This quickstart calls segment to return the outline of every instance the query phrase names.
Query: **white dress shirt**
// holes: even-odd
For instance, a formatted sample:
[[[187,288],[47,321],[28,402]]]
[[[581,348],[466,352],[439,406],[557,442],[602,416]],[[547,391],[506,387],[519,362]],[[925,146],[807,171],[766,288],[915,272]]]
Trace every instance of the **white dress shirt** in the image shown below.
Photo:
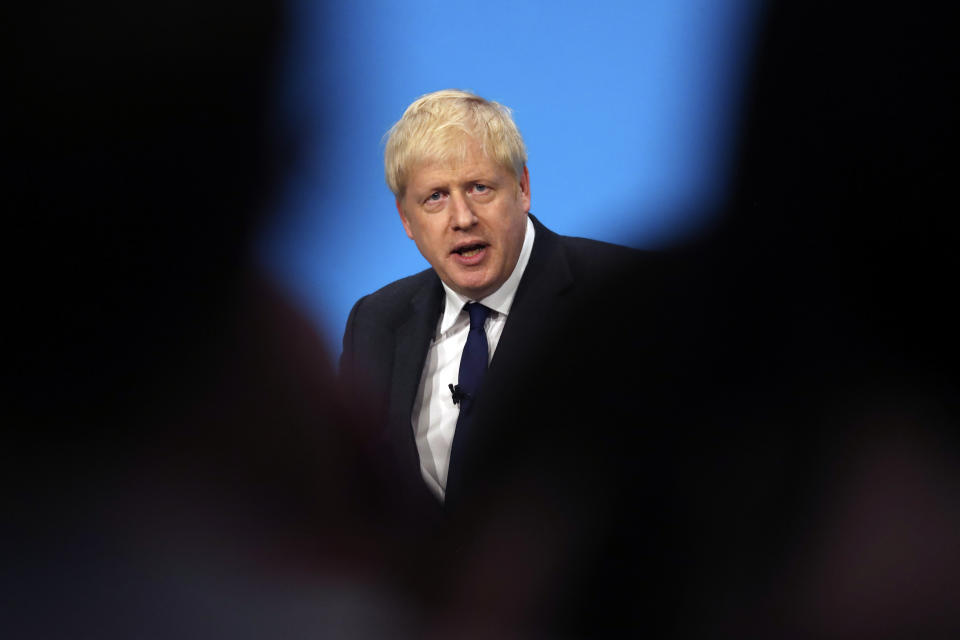
[[[461,357],[469,331],[469,315],[463,310],[466,303],[474,301],[459,295],[444,283],[445,305],[427,354],[413,408],[411,419],[420,461],[421,473],[427,485],[440,500],[444,499],[451,448],[460,407],[453,402],[448,384],[457,384]],[[524,239],[518,261],[508,279],[493,293],[478,301],[491,310],[485,323],[489,355],[492,360],[513,302],[518,286],[531,254],[535,234],[533,224],[528,216]]]

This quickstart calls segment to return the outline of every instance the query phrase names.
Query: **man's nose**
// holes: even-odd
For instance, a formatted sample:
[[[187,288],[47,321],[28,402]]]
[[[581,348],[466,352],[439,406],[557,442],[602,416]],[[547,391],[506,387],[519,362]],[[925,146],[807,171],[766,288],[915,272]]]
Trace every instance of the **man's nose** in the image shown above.
[[[453,192],[450,197],[450,207],[451,225],[454,230],[459,230],[468,229],[475,225],[477,220],[468,197],[464,194],[459,192]]]

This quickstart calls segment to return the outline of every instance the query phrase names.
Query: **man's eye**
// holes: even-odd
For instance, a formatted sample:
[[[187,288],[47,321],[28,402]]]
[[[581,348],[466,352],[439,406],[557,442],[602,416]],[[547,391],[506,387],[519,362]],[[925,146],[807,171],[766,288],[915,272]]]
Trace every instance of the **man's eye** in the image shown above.
[[[438,201],[442,198],[442,194],[439,191],[435,191],[428,197],[428,201],[432,201],[434,202]]]
[[[474,190],[477,192],[481,193],[485,192],[488,188],[486,185],[480,184],[479,183],[474,185]]]

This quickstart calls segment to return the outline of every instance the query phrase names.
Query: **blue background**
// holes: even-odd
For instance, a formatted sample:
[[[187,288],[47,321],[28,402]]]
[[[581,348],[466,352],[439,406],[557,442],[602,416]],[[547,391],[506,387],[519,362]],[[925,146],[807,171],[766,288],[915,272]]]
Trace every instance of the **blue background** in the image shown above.
[[[312,319],[334,357],[339,354],[341,334],[350,308],[360,296],[429,266],[404,233],[382,173],[383,136],[411,102],[422,94],[444,88],[467,89],[511,107],[528,149],[533,212],[554,231],[643,247],[661,247],[689,235],[708,220],[711,208],[722,199],[727,182],[746,67],[761,0],[654,0],[627,2],[478,2],[422,0],[394,4],[383,0],[332,4],[299,0],[291,4],[293,30],[284,59],[280,94],[281,114],[303,148],[260,236],[259,257],[278,282]]]

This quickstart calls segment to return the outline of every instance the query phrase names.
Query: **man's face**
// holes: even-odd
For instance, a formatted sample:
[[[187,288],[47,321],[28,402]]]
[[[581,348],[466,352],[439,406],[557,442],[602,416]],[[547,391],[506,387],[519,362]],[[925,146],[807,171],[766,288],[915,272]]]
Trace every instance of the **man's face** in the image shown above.
[[[453,166],[435,163],[422,163],[412,171],[402,198],[397,200],[397,207],[406,232],[442,280],[456,292],[475,301],[497,290],[511,274],[518,260],[526,229],[526,219],[530,206],[529,176],[526,167],[519,183],[513,171],[504,168],[487,158],[476,141],[471,140],[463,164]]]

